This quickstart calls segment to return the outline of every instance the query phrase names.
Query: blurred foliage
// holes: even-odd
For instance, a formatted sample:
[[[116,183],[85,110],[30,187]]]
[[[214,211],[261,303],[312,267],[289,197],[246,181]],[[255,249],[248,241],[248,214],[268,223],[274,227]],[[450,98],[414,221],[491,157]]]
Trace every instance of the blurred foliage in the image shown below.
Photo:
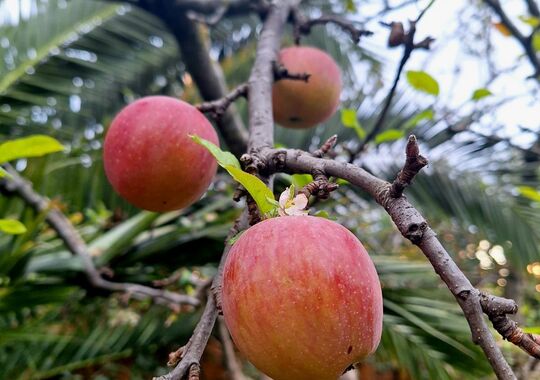
[[[177,44],[160,21],[133,5],[85,0],[18,0],[32,11],[0,26],[0,128],[1,142],[37,133],[57,137],[67,149],[43,158],[18,159],[11,163],[69,217],[87,243],[97,265],[114,271],[113,281],[127,281],[150,285],[180,269],[182,275],[169,288],[191,294],[200,280],[214,275],[228,229],[242,208],[231,200],[235,184],[222,172],[204,198],[188,209],[164,214],[140,212],[117,197],[105,179],[101,163],[101,143],[110,119],[123,105],[144,94],[161,93],[198,102],[196,87],[184,69]],[[0,234],[0,379],[52,378],[141,379],[164,372],[167,353],[186,342],[200,314],[191,308],[176,313],[144,301],[128,301],[125,296],[97,291],[88,284],[79,262],[44,222],[45,215],[36,213],[15,197],[0,195],[0,217],[20,220],[28,229],[19,235]],[[538,211],[538,177],[533,177],[521,150],[507,147],[501,155],[498,142],[451,129],[438,108],[417,98],[417,92],[400,88],[383,132],[357,162],[376,174],[391,179],[403,163],[403,135],[414,130],[426,155],[435,159],[406,193],[426,216],[456,260],[476,285],[512,297],[513,281],[528,290],[521,294],[522,314],[527,326],[539,326],[538,299],[534,292],[535,276],[540,277],[540,217]],[[373,257],[383,285],[385,316],[381,349],[366,363],[381,371],[397,371],[414,379],[488,379],[491,372],[481,352],[471,342],[469,329],[456,303],[417,250],[397,233],[391,220],[367,195],[343,183],[326,203],[317,203],[313,209],[326,211],[360,238]],[[352,44],[346,34],[331,26],[319,26],[302,42],[326,49],[342,67],[344,79],[343,110],[322,125],[308,131],[276,129],[277,144],[312,150],[332,134],[339,134],[338,157],[345,160],[360,141],[379,115],[390,78],[384,75],[384,59],[379,53]],[[253,15],[222,20],[208,31],[211,55],[220,62],[231,88],[248,78],[261,21]],[[310,1],[303,10],[310,15],[331,12],[351,15],[380,1]],[[279,175],[276,179],[276,194],[290,184],[291,176]],[[245,102],[239,102],[240,113],[246,118]],[[512,346],[505,346],[517,359],[521,358]],[[485,91],[472,96],[475,101],[486,95]],[[292,44],[290,33],[284,39],[284,44]],[[256,376],[247,363],[246,370]]]

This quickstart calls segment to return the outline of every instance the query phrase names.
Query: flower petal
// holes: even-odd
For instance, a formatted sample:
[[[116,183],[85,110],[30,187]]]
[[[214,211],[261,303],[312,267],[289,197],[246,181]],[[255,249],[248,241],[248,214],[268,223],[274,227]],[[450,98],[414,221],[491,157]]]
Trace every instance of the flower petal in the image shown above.
[[[295,207],[301,210],[306,208],[308,204],[308,199],[306,195],[302,193],[299,193],[294,199],[294,201]]]
[[[280,195],[279,199],[279,203],[282,208],[286,208],[286,204],[289,199],[289,188],[286,188]]]

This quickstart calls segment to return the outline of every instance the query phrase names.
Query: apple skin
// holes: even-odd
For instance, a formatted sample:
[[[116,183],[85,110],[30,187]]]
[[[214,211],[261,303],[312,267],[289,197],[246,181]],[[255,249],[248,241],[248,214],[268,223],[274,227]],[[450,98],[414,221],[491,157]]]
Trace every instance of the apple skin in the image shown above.
[[[189,135],[197,135],[219,146],[218,136],[209,121],[194,107],[187,103],[171,97],[161,96],[148,96],[140,99],[123,108],[115,117],[107,133],[104,144],[104,165],[107,178],[117,193],[135,206],[146,210],[162,212],[184,208],[197,201],[208,188],[217,170],[217,162],[205,148],[192,141]]]
[[[330,118],[335,112],[338,106],[342,85],[340,69],[331,56],[317,48],[302,46],[283,48],[279,54],[279,60],[290,73],[306,73],[311,74],[307,82],[298,80],[284,79],[275,82],[272,89],[273,112],[274,118],[277,123],[288,128],[303,129],[312,127]]]
[[[337,223],[322,218],[310,216],[286,216],[264,220],[245,231],[231,248],[224,267],[221,299],[222,309],[226,324],[237,347],[257,368],[275,380],[336,380],[350,365],[358,362],[377,349],[381,337],[383,313],[382,291],[376,269],[362,244],[351,232]]]

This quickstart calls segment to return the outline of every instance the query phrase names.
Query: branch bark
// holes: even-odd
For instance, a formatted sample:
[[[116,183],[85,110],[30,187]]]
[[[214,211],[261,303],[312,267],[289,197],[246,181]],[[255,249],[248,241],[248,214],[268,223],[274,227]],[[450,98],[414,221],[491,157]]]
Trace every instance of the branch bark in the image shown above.
[[[272,147],[274,142],[273,133],[272,99],[271,94],[274,75],[273,74],[273,62],[277,62],[278,52],[280,45],[280,41],[284,28],[286,22],[292,8],[298,4],[300,0],[285,0],[283,1],[274,3],[270,8],[260,36],[256,54],[255,62],[248,81],[249,89],[249,97],[248,101],[250,133],[248,145],[248,151],[253,152],[258,150],[263,147]]]
[[[365,147],[382,129],[397,89],[398,84],[405,66],[413,51],[417,49],[429,49],[433,40],[430,36],[415,44],[416,25],[426,13],[429,8],[433,5],[434,1],[431,1],[421,12],[416,19],[410,22],[410,26],[407,33],[400,33],[396,36],[394,27],[400,24],[401,28],[399,30],[403,31],[403,27],[401,23],[391,23],[392,30],[389,39],[389,46],[396,46],[403,45],[403,54],[395,74],[393,83],[386,97],[383,108],[380,113],[373,127],[355,151],[351,155],[349,162],[353,162],[356,157]]]
[[[108,281],[103,278],[94,264],[86,244],[66,216],[58,210],[50,207],[50,201],[33,190],[32,185],[24,179],[13,169],[6,168],[11,178],[0,181],[0,187],[9,192],[17,195],[38,212],[46,213],[46,219],[50,226],[54,229],[65,244],[69,251],[80,258],[85,273],[89,282],[93,287],[115,292],[123,292],[135,298],[140,299],[151,298],[157,303],[165,305],[176,311],[181,304],[196,306],[200,303],[197,298],[165,290],[152,288],[138,284],[128,283],[120,283]]]
[[[220,298],[223,270],[224,265],[231,246],[228,242],[226,245],[218,267],[218,271],[213,280],[211,288],[208,294],[208,299],[203,314],[186,346],[181,349],[181,359],[173,370],[169,373],[165,375],[153,378],[153,380],[182,380],[188,373],[193,366],[199,367],[199,363],[221,308],[221,302]],[[245,210],[231,229],[226,239],[227,242],[238,233],[247,228],[247,213]]]
[[[497,14],[500,19],[502,23],[518,41],[522,46],[529,60],[535,71],[533,75],[535,77],[540,76],[540,62],[532,44],[532,36],[524,36],[515,25],[508,16],[504,10],[499,0],[484,0],[487,5]],[[531,11],[535,12],[539,9],[533,7]],[[533,0],[530,3],[534,5]]]
[[[330,23],[335,24],[345,31],[350,34],[351,38],[355,44],[358,44],[362,36],[371,36],[373,32],[358,27],[352,22],[337,15],[326,15],[313,19],[307,19],[301,15],[299,11],[295,9],[294,16],[294,34],[295,42],[298,46],[301,36],[310,34],[312,28],[317,25],[325,25]]]
[[[201,96],[206,101],[212,101],[223,98],[227,95],[228,91],[223,72],[218,64],[213,61],[209,55],[207,43],[195,22],[187,17],[185,10],[194,10],[204,13],[211,12],[213,7],[225,4],[225,1],[207,0],[183,0],[175,2],[141,3],[142,8],[162,19],[174,35],[180,47],[182,54],[182,59],[198,88]],[[240,117],[235,106],[231,104],[220,118],[216,120],[216,124],[230,151],[238,157],[247,150],[247,130]],[[230,10],[233,6],[246,11],[250,10],[249,1],[237,0],[231,0],[228,4]]]
[[[394,198],[390,195],[391,184],[372,175],[358,166],[333,160],[317,158],[303,151],[290,149],[286,150],[266,149],[262,153],[266,162],[275,165],[275,170],[284,171],[288,173],[311,173],[315,168],[326,175],[344,179],[367,192],[386,210],[403,236],[419,247],[456,299],[462,309],[471,329],[473,341],[481,347],[499,379],[512,380],[516,378],[497,345],[484,319],[482,307],[480,303],[480,292],[475,289],[442,245],[421,214],[404,197]]]

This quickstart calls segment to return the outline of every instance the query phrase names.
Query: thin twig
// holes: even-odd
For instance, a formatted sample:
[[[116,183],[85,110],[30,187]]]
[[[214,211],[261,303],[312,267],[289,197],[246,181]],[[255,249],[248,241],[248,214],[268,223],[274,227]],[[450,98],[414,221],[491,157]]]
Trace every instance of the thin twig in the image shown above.
[[[258,150],[262,147],[272,147],[274,142],[273,135],[272,99],[271,95],[272,91],[274,62],[277,61],[281,40],[281,36],[284,30],[284,26],[291,11],[299,2],[299,0],[285,0],[278,2],[273,2],[271,6],[263,26],[256,52],[255,61],[248,82],[250,95],[248,101],[250,133],[248,144],[248,152],[251,153]]]
[[[243,374],[239,363],[236,356],[233,343],[226,326],[223,318],[221,316],[218,321],[219,336],[222,344],[225,358],[225,365],[227,369],[230,380],[245,380],[245,376]]]
[[[435,0],[432,0],[421,12],[415,20],[410,22],[410,27],[408,31],[403,37],[403,41],[401,41],[404,47],[403,54],[397,69],[396,72],[393,83],[386,97],[384,105],[373,127],[362,142],[361,142],[356,150],[351,153],[349,162],[353,162],[356,157],[375,136],[380,132],[384,125],[385,120],[388,113],[400,79],[404,68],[412,53],[416,49],[429,49],[433,39],[428,37],[418,43],[415,43],[414,39],[416,31],[416,25],[421,19],[433,4]],[[391,31],[395,33],[395,28]],[[390,25],[396,25],[396,22]]]
[[[218,119],[222,117],[232,103],[236,100],[241,97],[247,97],[248,93],[248,87],[247,83],[243,83],[235,88],[235,89],[225,96],[219,99],[202,103],[195,105],[198,110],[204,113],[209,113],[214,119]]]
[[[335,145],[337,141],[338,135],[334,135],[329,138],[322,144],[320,148],[312,152],[313,157],[317,157],[321,158],[328,154]]]
[[[289,149],[285,150],[273,149],[266,149],[259,153],[261,159],[266,159],[269,164],[279,162],[283,170],[288,173],[312,173],[315,167],[326,175],[344,179],[367,192],[386,210],[403,236],[419,247],[459,303],[469,324],[474,342],[482,348],[495,373],[499,379],[512,380],[516,378],[497,345],[483,317],[483,312],[480,302],[480,293],[472,285],[437,238],[425,219],[404,197],[394,198],[390,195],[391,184],[372,175],[358,166],[333,160],[317,158],[308,153],[299,150]]]
[[[278,81],[284,79],[297,80],[301,81],[308,82],[311,74],[307,73],[293,73],[289,72],[287,68],[282,64],[275,61],[272,62],[274,73],[274,81]]]
[[[156,287],[160,288],[168,286],[177,282],[182,276],[184,269],[179,269],[171,274],[171,275],[165,278],[157,280],[155,280],[151,283]]]
[[[6,170],[10,173],[10,178],[0,181],[0,186],[10,193],[14,193],[37,211],[46,213],[46,219],[50,226],[55,230],[70,252],[80,258],[85,273],[89,282],[93,287],[115,292],[122,292],[132,297],[139,299],[151,298],[154,302],[166,305],[177,312],[181,304],[197,306],[200,301],[194,297],[165,290],[157,289],[138,284],[113,282],[103,279],[99,271],[94,264],[87,246],[77,231],[66,216],[57,209],[50,207],[51,202],[46,198],[34,191],[31,184],[20,176],[15,170],[6,165]]]
[[[517,314],[518,306],[513,300],[485,294],[481,292],[480,300],[484,313],[489,317],[494,327],[501,335],[505,339],[519,347],[533,358],[540,359],[540,335],[526,333],[520,328],[517,323],[509,318],[508,315]]]
[[[536,77],[540,75],[540,61],[533,46],[532,41],[532,34],[528,36],[523,35],[516,26],[511,20],[504,10],[499,0],[484,0],[487,5],[497,14],[501,22],[518,41],[522,46],[529,60],[535,71],[532,77]],[[533,7],[532,13],[537,10],[537,6],[535,10]]]
[[[349,33],[354,43],[358,44],[362,36],[369,36],[373,34],[373,32],[357,27],[354,22],[345,19],[337,15],[326,15],[312,19],[307,19],[301,15],[299,11],[295,8],[294,13],[294,35],[296,45],[300,43],[301,36],[310,34],[313,26],[320,25],[325,25],[330,23],[338,25],[342,29]]]
[[[196,327],[190,340],[182,350],[181,359],[173,370],[169,373],[159,377],[155,377],[154,380],[181,380],[188,372],[193,365],[198,365],[208,341],[218,314],[214,297],[209,296],[203,314]]]
[[[227,243],[219,264],[217,273],[213,279],[211,289],[208,290],[207,302],[203,313],[189,341],[181,350],[181,359],[173,370],[165,375],[153,378],[156,380],[182,380],[194,365],[198,366],[203,353],[208,341],[221,308],[221,289],[223,269],[231,245]],[[247,213],[245,210],[229,232],[225,241],[229,242],[231,238],[247,227]]]
[[[525,0],[530,14],[535,17],[540,17],[540,10],[536,1],[537,0]]]
[[[297,192],[304,194],[309,199],[311,195],[323,200],[328,199],[331,192],[336,190],[340,186],[337,184],[329,181],[327,176],[319,170],[315,170],[311,173],[314,180],[303,187]]]
[[[406,160],[403,167],[392,184],[389,193],[392,198],[400,198],[404,189],[411,184],[412,180],[420,170],[428,164],[427,159],[420,154],[418,144],[415,136],[411,135],[408,140],[406,151]]]

